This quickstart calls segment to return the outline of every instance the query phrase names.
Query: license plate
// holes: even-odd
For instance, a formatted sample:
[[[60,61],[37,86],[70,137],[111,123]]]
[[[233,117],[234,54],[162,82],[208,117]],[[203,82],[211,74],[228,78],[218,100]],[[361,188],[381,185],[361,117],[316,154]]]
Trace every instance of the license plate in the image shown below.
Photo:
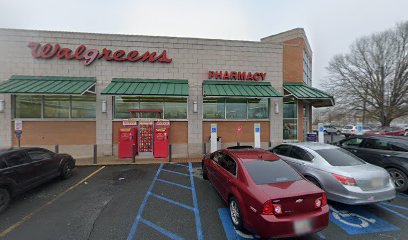
[[[310,219],[303,219],[305,220],[294,221],[294,230],[296,235],[301,235],[306,234],[312,231],[312,225]]]
[[[378,178],[374,178],[376,179],[372,179],[371,183],[372,187],[382,187],[383,183],[382,184],[382,179]]]

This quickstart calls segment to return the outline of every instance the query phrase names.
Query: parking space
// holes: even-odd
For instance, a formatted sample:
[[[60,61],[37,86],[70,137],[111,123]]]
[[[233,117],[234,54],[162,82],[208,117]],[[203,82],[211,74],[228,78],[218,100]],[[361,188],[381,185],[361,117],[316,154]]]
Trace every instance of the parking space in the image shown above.
[[[8,210],[0,215],[0,235],[5,239],[15,240],[20,239],[187,239],[254,239],[254,236],[246,232],[237,232],[232,226],[227,206],[223,203],[209,182],[201,179],[200,163],[190,164],[185,163],[180,165],[158,164],[124,166],[92,167],[83,167],[76,169],[74,177],[64,181],[57,180],[44,185],[16,198]],[[331,202],[330,225],[326,230],[303,239],[404,239],[408,232],[405,227],[408,220],[408,195],[401,194],[391,202],[361,206],[349,206]]]

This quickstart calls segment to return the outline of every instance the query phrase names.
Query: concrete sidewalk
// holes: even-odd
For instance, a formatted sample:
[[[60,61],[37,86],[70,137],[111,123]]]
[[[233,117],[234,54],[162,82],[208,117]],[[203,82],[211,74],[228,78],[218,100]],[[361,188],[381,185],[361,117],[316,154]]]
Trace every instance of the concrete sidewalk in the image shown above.
[[[131,158],[119,159],[118,157],[114,156],[104,156],[102,157],[98,157],[97,160],[96,164],[94,164],[94,159],[92,158],[77,158],[76,161],[76,166],[80,166],[101,165],[121,165],[140,164],[163,163],[168,163],[170,159],[166,158],[161,159],[159,158],[136,158],[134,163]],[[201,162],[202,158],[203,157],[192,157],[190,158],[174,158],[170,161],[176,163],[197,162]]]

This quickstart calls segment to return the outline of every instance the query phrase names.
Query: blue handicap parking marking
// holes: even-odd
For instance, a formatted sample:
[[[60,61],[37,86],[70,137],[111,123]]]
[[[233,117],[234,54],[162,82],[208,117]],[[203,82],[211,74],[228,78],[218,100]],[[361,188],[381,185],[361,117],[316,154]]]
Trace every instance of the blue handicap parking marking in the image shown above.
[[[320,127],[319,130],[321,132],[323,132],[324,128],[323,130],[323,127]]]
[[[229,240],[241,240],[252,239],[256,239],[253,235],[245,234],[235,229],[232,222],[230,215],[229,209],[227,208],[219,208],[218,210],[219,216],[223,225],[224,230],[227,238]]]
[[[210,132],[215,133],[217,132],[216,129],[217,128],[212,128],[212,131]]]
[[[260,132],[260,128],[255,128],[255,132],[258,133]]]
[[[351,206],[340,204],[331,204],[330,209],[330,221],[338,226],[346,232],[347,234],[352,235],[382,232],[397,231],[401,229],[375,215],[368,212],[362,209],[358,206]]]

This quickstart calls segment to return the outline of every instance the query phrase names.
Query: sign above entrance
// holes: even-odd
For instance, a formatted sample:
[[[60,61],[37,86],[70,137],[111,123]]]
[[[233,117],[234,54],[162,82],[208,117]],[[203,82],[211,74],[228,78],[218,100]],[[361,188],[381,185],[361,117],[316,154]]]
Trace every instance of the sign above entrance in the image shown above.
[[[115,61],[122,62],[126,61],[131,62],[143,62],[147,61],[152,63],[156,62],[163,63],[171,63],[172,59],[167,57],[167,52],[168,51],[164,50],[156,57],[157,52],[151,52],[147,51],[141,55],[138,50],[133,50],[127,53],[123,50],[117,50],[113,52],[112,50],[105,48],[100,52],[99,50],[95,49],[87,49],[85,45],[81,45],[77,47],[74,51],[69,48],[61,48],[58,43],[54,45],[47,43],[43,45],[40,43],[35,42],[31,42],[28,46],[32,49],[31,53],[34,58],[39,58],[50,59],[55,56],[59,59],[65,59],[69,60],[73,59],[83,61],[84,65],[91,65],[94,61],[102,58],[107,61]]]
[[[253,73],[251,72],[227,71],[208,71],[208,79],[212,79],[231,80],[235,80],[256,81],[264,81],[266,78],[266,73],[261,72],[257,72]]]

